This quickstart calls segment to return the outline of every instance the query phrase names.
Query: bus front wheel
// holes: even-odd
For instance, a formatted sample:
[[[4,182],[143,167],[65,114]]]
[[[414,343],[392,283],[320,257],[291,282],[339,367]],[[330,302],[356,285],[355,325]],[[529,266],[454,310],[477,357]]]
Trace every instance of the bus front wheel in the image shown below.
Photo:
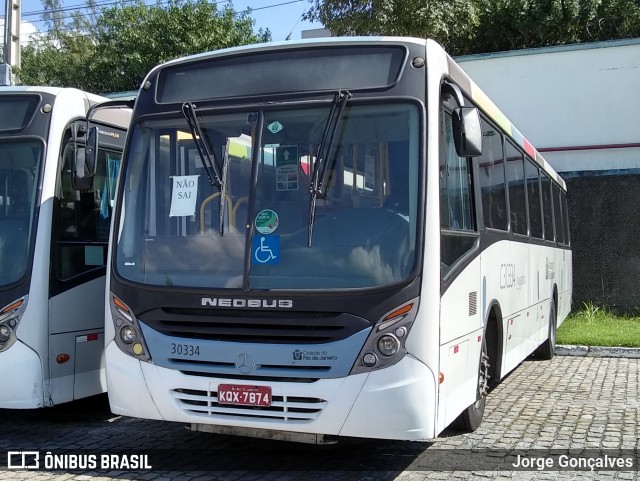
[[[489,389],[489,383],[490,361],[487,350],[487,345],[486,336],[484,336],[482,344],[482,350],[480,358],[476,397],[476,401],[462,412],[456,421],[456,427],[461,430],[468,432],[474,432],[480,425],[483,417],[486,404],[486,400]]]

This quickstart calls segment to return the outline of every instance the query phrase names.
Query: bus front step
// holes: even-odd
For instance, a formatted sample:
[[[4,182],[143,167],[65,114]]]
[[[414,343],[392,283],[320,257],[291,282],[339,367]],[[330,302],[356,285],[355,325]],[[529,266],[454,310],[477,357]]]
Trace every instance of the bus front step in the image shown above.
[[[322,445],[337,444],[338,440],[337,436],[321,434],[294,432],[241,427],[214,425],[208,424],[193,423],[188,427],[191,431],[202,432],[257,438],[311,444]]]

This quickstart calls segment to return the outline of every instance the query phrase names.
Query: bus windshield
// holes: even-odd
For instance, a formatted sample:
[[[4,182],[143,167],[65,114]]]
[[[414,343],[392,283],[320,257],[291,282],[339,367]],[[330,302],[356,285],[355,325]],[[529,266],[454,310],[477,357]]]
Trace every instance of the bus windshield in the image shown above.
[[[29,247],[31,237],[30,232],[34,216],[36,196],[38,189],[39,166],[42,152],[42,145],[36,141],[13,141],[9,142],[0,142],[0,287],[11,285],[21,280],[27,271]]]
[[[178,113],[172,118],[142,120],[132,129],[114,267],[121,276],[129,280],[152,285],[257,289],[325,289],[375,287],[404,281],[414,268],[418,201],[420,109],[413,103],[347,104],[334,135],[333,149],[325,154],[323,173],[324,189],[315,195],[315,218],[310,221],[311,186],[318,152],[330,107],[305,107],[229,113],[196,112],[201,134],[213,159],[224,159],[224,194],[220,191],[201,157],[186,119]],[[308,232],[312,221],[314,231],[310,247]],[[220,203],[224,202],[225,216],[220,216]]]

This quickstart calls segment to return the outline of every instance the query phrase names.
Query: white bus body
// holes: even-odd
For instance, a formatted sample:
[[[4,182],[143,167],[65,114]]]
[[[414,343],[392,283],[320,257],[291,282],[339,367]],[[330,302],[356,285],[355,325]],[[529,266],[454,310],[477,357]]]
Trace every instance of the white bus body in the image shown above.
[[[0,394],[0,408],[36,408],[58,404],[105,391],[103,344],[105,267],[109,221],[115,187],[130,110],[101,111],[92,124],[99,127],[97,161],[93,184],[75,190],[75,148],[84,148],[88,108],[107,99],[77,90],[43,87],[1,87],[0,92],[0,271],[0,365],[3,373]]]
[[[200,430],[320,442],[334,436],[419,440],[431,439],[456,420],[469,431],[480,424],[489,384],[497,382],[534,351],[546,358],[553,356],[556,329],[569,312],[571,301],[571,262],[564,181],[435,41],[403,38],[349,38],[280,43],[224,50],[173,61],[152,70],[139,94],[128,137],[109,253],[105,336],[109,400],[114,414],[187,423]]]

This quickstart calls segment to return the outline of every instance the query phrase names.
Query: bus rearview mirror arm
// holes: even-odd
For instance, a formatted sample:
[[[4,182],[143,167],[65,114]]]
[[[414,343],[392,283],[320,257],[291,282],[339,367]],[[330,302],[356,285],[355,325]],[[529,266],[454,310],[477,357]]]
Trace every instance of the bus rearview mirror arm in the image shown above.
[[[480,156],[482,152],[482,132],[480,124],[480,116],[477,108],[466,106],[465,98],[459,86],[449,80],[444,80],[441,86],[441,90],[444,95],[448,95],[452,97],[457,105],[453,112],[453,127],[454,141],[457,155],[461,157],[473,157]]]
[[[74,164],[73,188],[76,190],[90,190],[93,186],[93,181],[97,159],[98,145],[98,127],[92,127],[87,131],[86,138],[86,142],[84,147],[76,145],[75,152]]]
[[[90,123],[95,113],[100,110],[107,108],[125,108],[129,109],[133,108],[134,100],[113,100],[92,105],[88,110],[85,121],[86,128],[79,124],[73,132],[75,148],[74,149],[74,165],[73,188],[76,190],[87,190],[93,188],[93,178],[94,178],[98,152],[98,140],[99,134],[97,126],[90,127]],[[85,147],[78,146],[78,138],[83,136],[85,137]]]

